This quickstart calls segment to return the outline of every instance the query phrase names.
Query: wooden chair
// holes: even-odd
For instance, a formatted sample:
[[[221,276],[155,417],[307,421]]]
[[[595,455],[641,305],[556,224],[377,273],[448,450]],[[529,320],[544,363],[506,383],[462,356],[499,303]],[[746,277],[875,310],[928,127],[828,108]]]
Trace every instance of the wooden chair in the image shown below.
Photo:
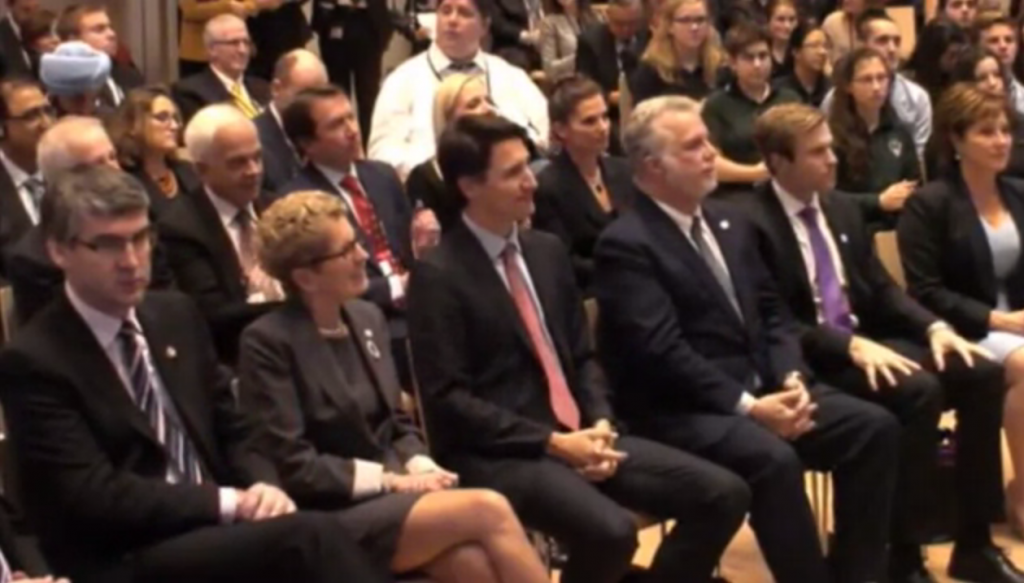
[[[16,330],[17,318],[16,314],[13,290],[11,286],[6,285],[0,288],[0,346],[7,344],[11,339]]]
[[[906,290],[906,280],[900,257],[895,231],[882,231],[875,234],[874,241],[875,252],[879,259],[890,275],[902,289]]]
[[[618,84],[619,92],[619,101],[618,106],[619,110],[620,136],[624,136],[627,125],[634,105],[627,78],[625,73],[620,73]]]

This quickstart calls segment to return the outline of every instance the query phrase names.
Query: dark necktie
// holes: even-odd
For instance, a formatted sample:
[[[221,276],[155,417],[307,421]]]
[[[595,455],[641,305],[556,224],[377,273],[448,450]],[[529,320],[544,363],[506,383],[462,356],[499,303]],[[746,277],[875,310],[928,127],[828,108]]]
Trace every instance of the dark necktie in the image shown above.
[[[823,233],[817,219],[818,210],[808,205],[797,214],[807,229],[815,265],[816,277],[815,285],[821,300],[821,308],[825,323],[839,329],[848,331],[852,330],[851,314],[849,304]]]
[[[726,295],[730,303],[738,316],[742,317],[733,283],[725,267],[717,258],[703,236],[702,221],[701,216],[693,216],[690,234],[693,242],[699,254]]]
[[[36,212],[36,216],[39,217],[41,212],[41,204],[45,189],[43,182],[38,178],[34,176],[30,176],[23,181],[22,185],[29,194]]]
[[[173,410],[164,406],[156,392],[156,385],[146,358],[147,350],[146,341],[142,332],[132,321],[125,321],[118,335],[121,345],[123,361],[127,372],[134,401],[146,416],[160,442],[166,449],[175,474],[179,477],[181,483],[198,484],[202,483],[202,474],[200,464],[193,445]]]

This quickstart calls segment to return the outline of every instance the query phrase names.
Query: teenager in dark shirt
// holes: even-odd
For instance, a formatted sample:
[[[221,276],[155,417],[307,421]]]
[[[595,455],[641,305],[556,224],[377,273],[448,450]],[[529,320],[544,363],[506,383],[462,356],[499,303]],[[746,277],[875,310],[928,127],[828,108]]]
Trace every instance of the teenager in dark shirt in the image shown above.
[[[786,75],[776,78],[772,85],[777,89],[784,88],[794,92],[808,105],[819,107],[832,86],[830,79],[826,72],[828,61],[828,39],[823,29],[810,21],[805,21],[794,29],[790,41],[791,69]]]

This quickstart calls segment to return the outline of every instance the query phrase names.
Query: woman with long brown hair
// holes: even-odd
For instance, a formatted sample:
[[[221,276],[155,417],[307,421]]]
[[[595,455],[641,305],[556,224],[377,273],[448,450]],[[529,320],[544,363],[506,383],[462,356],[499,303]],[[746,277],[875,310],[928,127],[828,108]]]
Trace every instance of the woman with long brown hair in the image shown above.
[[[800,21],[800,12],[796,0],[770,0],[766,8],[767,24],[771,37],[772,75],[773,79],[789,74],[793,67],[793,56],[791,52],[791,39],[794,31]]]
[[[892,74],[883,56],[872,48],[862,47],[855,50],[838,64],[834,75],[835,91],[829,118],[838,163],[836,189],[846,194],[857,197],[869,224],[876,228],[893,228],[897,215],[921,178],[921,166],[916,153],[913,138],[888,104]]]

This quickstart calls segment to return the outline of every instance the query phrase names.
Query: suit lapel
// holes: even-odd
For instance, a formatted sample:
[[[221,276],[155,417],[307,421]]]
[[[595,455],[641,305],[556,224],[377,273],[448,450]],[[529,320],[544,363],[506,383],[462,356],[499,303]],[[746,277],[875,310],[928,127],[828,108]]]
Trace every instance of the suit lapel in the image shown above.
[[[0,164],[0,197],[2,197],[0,205],[4,210],[5,218],[10,221],[13,230],[19,233],[25,232],[32,226],[32,222],[21,199],[17,185],[15,185],[6,168],[3,164]]]
[[[312,164],[308,164],[305,169],[306,176],[314,188],[342,197],[342,192],[340,186],[332,183],[323,173]],[[351,205],[345,204],[346,216],[354,230],[361,246],[368,251],[371,249],[368,238],[366,234],[361,227],[355,215]],[[367,265],[376,269],[376,263],[368,260]]]
[[[955,195],[951,197],[952,219],[956,223],[951,232],[963,236],[971,249],[970,255],[979,259],[980,263],[976,272],[981,275],[979,283],[983,288],[984,297],[996,298],[997,294],[994,264],[992,254],[983,225],[983,220],[968,195],[966,187],[960,179]]]
[[[200,190],[193,193],[191,201],[201,222],[201,232],[214,258],[233,285],[237,285],[236,291],[241,290],[244,295],[244,274],[238,256],[220,217],[205,191]]]
[[[359,317],[357,313],[344,307],[343,316],[349,328],[352,340],[354,342],[362,362],[370,374],[371,380],[377,393],[385,407],[390,411],[393,405],[385,388],[385,376],[381,368],[384,364],[383,351],[391,347],[380,347],[383,339],[375,336],[372,324]]]
[[[521,246],[523,250],[523,258],[529,272],[530,278],[539,301],[541,313],[541,320],[546,326],[560,360],[564,363],[568,362],[569,351],[559,333],[562,328],[556,320],[561,314],[557,306],[558,290],[556,284],[548,275],[549,272],[543,269],[546,258],[542,251],[533,245],[533,240],[529,231],[520,231],[519,236]]]
[[[774,239],[773,243],[779,251],[778,258],[780,264],[774,265],[774,269],[789,271],[792,275],[792,281],[797,282],[801,305],[807,305],[814,306],[814,293],[807,267],[803,261],[800,246],[788,215],[776,196],[773,187],[769,184],[763,192],[754,195],[762,197],[762,208],[766,213],[765,219],[769,227],[769,236]]]
[[[758,309],[756,305],[752,305],[744,291],[748,289],[743,280],[745,267],[744,262],[737,249],[733,226],[727,219],[720,219],[704,205],[702,211],[706,225],[714,235],[726,264],[727,270],[732,283],[737,302],[744,318],[749,321],[752,316],[756,316]],[[698,255],[698,259],[706,271],[707,275],[713,283],[719,300],[727,309],[737,323],[746,330],[745,324],[740,318],[728,297],[727,293],[715,279],[710,269]]]
[[[576,199],[569,207],[582,210],[588,222],[595,226],[599,231],[608,223],[608,217],[597,202],[591,188],[583,177],[578,168],[568,155],[564,152],[552,162],[556,166],[561,178],[560,183],[563,189],[563,196]]]
[[[380,176],[376,169],[369,165],[357,161],[355,165],[360,182],[368,198],[371,202],[392,253],[396,259],[404,261],[402,254],[403,245],[392,224],[393,214],[391,210],[393,206],[392,201],[388,199],[387,190],[389,186]],[[407,224],[398,228],[408,228]]]
[[[824,217],[832,234],[834,243],[840,256],[842,264],[835,266],[836,270],[841,270],[846,275],[848,287],[850,283],[850,278],[853,270],[846,267],[856,265],[850,244],[851,237],[857,234],[851,232],[851,228],[845,223],[845,218],[840,215],[829,201],[829,195],[819,196],[819,204]]]

